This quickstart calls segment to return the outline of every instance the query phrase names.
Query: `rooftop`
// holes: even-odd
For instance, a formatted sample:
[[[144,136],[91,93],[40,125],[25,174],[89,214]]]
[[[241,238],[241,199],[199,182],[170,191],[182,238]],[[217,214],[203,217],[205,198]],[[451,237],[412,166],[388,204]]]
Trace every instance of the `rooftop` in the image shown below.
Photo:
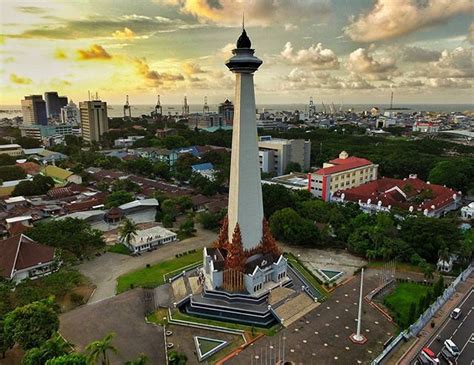
[[[135,236],[130,240],[130,244],[134,246],[139,246],[147,242],[147,240],[161,238],[166,238],[175,236],[177,234],[163,227],[159,226],[155,226],[153,227],[137,231]]]

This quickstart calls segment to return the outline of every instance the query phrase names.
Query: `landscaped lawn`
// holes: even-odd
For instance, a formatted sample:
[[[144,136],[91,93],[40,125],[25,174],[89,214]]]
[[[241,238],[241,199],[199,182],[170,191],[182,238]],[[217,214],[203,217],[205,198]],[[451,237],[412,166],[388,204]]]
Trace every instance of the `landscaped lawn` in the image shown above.
[[[233,329],[241,330],[256,334],[261,333],[267,336],[274,336],[278,331],[281,327],[281,325],[277,324],[269,328],[254,327],[247,325],[240,324],[231,322],[227,322],[204,318],[190,315],[183,313],[178,310],[174,310],[172,313],[172,318],[178,320],[183,320],[191,322],[210,325]]]
[[[148,268],[141,269],[123,275],[118,278],[116,293],[121,293],[136,287],[154,288],[163,284],[164,282],[163,275],[170,272],[179,270],[179,269],[202,260],[202,250],[198,250],[198,251],[184,255],[180,257],[176,258],[153,265]]]
[[[199,339],[198,341],[201,353],[202,354],[204,355],[218,346],[222,344],[222,342],[220,341],[215,341],[203,339]]]
[[[108,250],[110,252],[127,255],[130,255],[130,251],[127,246],[123,245],[125,244],[119,243],[121,244],[116,244],[112,246],[109,247]]]
[[[166,308],[157,308],[152,314],[147,317],[148,321],[161,325],[166,325],[168,322],[167,317],[168,313],[168,309]]]
[[[392,316],[396,319],[397,323],[402,324],[407,323],[411,303],[418,305],[420,298],[426,295],[428,291],[432,289],[431,287],[416,283],[406,282],[408,283],[398,283],[394,290],[384,298],[384,303],[391,312]]]

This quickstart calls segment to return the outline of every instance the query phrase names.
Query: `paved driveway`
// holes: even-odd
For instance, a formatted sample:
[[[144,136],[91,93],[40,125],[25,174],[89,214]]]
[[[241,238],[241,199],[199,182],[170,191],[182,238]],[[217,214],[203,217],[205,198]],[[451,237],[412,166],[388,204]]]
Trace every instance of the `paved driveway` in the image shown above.
[[[143,253],[141,256],[135,257],[108,252],[101,256],[85,262],[78,266],[78,270],[83,274],[88,277],[97,288],[91,297],[88,303],[93,303],[111,297],[115,295],[116,283],[118,277],[128,272],[146,267],[146,264],[153,264],[173,258],[178,253],[189,250],[202,248],[206,246],[210,246],[217,236],[215,233],[205,230],[198,230],[196,236],[185,240],[181,242],[177,242],[162,246],[155,251]]]
[[[134,359],[141,353],[147,354],[150,364],[160,365],[165,363],[165,356],[163,330],[161,326],[145,323],[145,313],[151,310],[153,302],[148,291],[138,288],[133,290],[103,301],[89,305],[85,305],[61,315],[60,320],[60,333],[69,341],[74,344],[76,351],[82,352],[89,343],[102,338],[109,333],[116,333],[112,343],[118,350],[118,354],[111,354],[111,365],[123,364],[127,361]]]

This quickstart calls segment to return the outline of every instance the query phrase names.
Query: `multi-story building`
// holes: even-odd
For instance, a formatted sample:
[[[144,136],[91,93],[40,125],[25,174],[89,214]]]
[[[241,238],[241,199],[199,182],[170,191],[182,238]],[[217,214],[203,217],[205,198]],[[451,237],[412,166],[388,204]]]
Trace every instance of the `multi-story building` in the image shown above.
[[[108,124],[107,107],[107,103],[99,100],[92,100],[92,101],[79,102],[80,117],[82,128],[82,135],[85,140],[89,142],[95,141],[99,141],[103,133],[108,132]]]
[[[439,130],[439,123],[434,122],[418,121],[416,122],[415,122],[412,128],[413,132],[430,133],[437,133]]]
[[[8,144],[4,145],[0,145],[0,154],[6,154],[10,156],[14,156],[14,157],[22,155],[23,151],[22,147],[20,145],[16,144]]]
[[[414,214],[419,213],[431,217],[439,217],[443,216],[450,211],[455,210],[461,205],[462,197],[461,193],[447,187],[435,184],[431,184],[418,179],[416,174],[412,174],[407,178],[403,179],[383,178],[363,184],[359,186],[336,191],[331,198],[331,201],[343,203],[348,202],[353,202],[358,204],[362,210],[368,213],[385,212],[389,212],[394,208],[402,209]]]
[[[367,159],[350,156],[343,150],[337,159],[331,160],[327,163],[323,163],[323,168],[309,174],[308,179],[308,190],[315,196],[321,198],[326,201],[330,200],[333,193],[339,190],[353,188],[377,179],[378,166]]]
[[[261,136],[258,143],[260,167],[261,171],[267,173],[274,173],[278,175],[283,175],[286,171],[289,162],[298,163],[304,171],[310,169],[310,161],[311,143],[309,140],[297,139],[287,139],[273,138],[270,136]]]
[[[68,98],[65,96],[59,96],[57,92],[54,91],[50,92],[45,92],[44,97],[46,104],[46,110],[48,118],[58,119],[61,115],[61,108],[65,107],[68,103]]]
[[[222,123],[224,124],[219,124],[219,126],[226,125],[232,125],[233,123],[234,110],[234,106],[232,102],[227,99],[224,102],[219,105],[218,109],[218,113],[222,118]]]
[[[61,113],[61,119],[62,123],[70,124],[76,126],[80,125],[80,120],[79,109],[78,109],[76,104],[71,100],[67,105],[62,107],[60,111]]]
[[[26,137],[42,140],[43,138],[47,138],[55,136],[62,136],[71,135],[75,134],[72,125],[68,124],[61,124],[57,125],[26,125],[20,126],[21,136]]]
[[[21,101],[22,112],[23,116],[23,124],[32,124],[47,125],[48,123],[47,115],[46,110],[46,104],[41,95],[32,95],[28,96],[25,96],[25,99]]]

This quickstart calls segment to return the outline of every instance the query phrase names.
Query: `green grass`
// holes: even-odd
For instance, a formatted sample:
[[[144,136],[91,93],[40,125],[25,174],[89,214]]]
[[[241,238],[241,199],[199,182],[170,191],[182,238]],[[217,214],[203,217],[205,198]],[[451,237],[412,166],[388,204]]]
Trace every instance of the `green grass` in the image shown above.
[[[200,350],[203,355],[209,352],[218,346],[222,344],[222,342],[221,341],[217,341],[202,339],[198,339],[199,346]]]
[[[292,265],[313,287],[323,295],[323,297],[328,297],[329,295],[328,291],[320,284],[315,276],[291,253],[287,253],[289,254],[285,254],[285,256]]]
[[[178,310],[173,310],[172,315],[173,319],[180,320],[192,322],[200,324],[204,324],[222,327],[230,329],[246,331],[250,333],[254,332],[256,334],[261,333],[267,336],[274,336],[278,332],[282,325],[277,324],[269,328],[254,327],[247,325],[210,319],[194,316],[183,313]]]
[[[394,290],[384,298],[384,303],[390,311],[395,320],[400,324],[407,323],[409,315],[410,305],[414,302],[417,306],[421,297],[426,295],[429,290],[431,290],[431,287],[416,283],[398,283]]]
[[[214,364],[219,360],[223,358],[232,352],[240,346],[244,344],[243,338],[239,337],[239,338],[235,340],[230,343],[225,347],[219,351],[217,353],[206,359],[207,363]]]
[[[130,251],[128,247],[121,243],[110,246],[109,245],[108,251],[111,252],[119,254],[128,255],[130,255]]]
[[[166,325],[168,322],[167,317],[168,313],[168,309],[166,308],[159,308],[156,310],[150,315],[147,318],[148,321],[162,326]]]
[[[146,268],[140,269],[123,275],[118,278],[116,290],[117,294],[121,293],[136,287],[150,288],[154,288],[163,284],[164,284],[163,274],[174,271],[202,260],[202,252],[200,249],[194,253],[190,253],[183,256],[159,263]]]

